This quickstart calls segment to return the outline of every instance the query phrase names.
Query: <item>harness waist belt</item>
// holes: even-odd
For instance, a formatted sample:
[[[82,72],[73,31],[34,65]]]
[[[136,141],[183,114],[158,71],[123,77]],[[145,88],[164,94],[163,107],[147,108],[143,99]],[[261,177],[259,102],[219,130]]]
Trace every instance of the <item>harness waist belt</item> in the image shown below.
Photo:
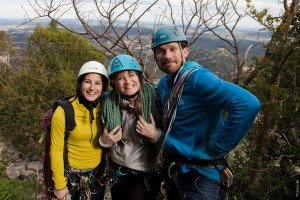
[[[181,164],[194,165],[200,166],[201,167],[216,166],[222,164],[227,166],[227,162],[225,158],[224,157],[216,159],[211,160],[201,159],[189,159],[181,156],[175,155],[167,155],[166,157],[169,162],[173,162]]]
[[[109,160],[109,164],[112,168],[115,171],[121,175],[131,174],[141,176],[139,175],[144,175],[147,173],[145,172],[144,172],[136,170],[120,165],[116,163],[111,160]]]

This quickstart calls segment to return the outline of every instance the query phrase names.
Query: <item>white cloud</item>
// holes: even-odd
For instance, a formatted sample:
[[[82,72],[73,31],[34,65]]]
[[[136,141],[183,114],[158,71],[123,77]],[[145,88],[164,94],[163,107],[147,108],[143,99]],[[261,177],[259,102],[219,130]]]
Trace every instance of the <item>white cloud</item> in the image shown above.
[[[282,13],[283,11],[283,7],[281,2],[274,0],[254,0],[253,2],[255,6],[258,10],[261,10],[265,8],[269,9],[270,13],[273,15],[278,15]]]
[[[25,0],[10,0],[8,1],[4,0],[0,0],[0,18],[23,18],[25,14],[25,13],[22,8],[23,5],[25,7],[23,8],[28,8],[28,2]]]

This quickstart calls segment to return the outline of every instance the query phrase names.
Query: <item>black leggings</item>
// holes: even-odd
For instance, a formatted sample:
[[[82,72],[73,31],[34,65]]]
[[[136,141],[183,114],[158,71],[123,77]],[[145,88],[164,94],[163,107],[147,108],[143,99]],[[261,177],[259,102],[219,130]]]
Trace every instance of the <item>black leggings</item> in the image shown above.
[[[160,191],[160,179],[157,177],[152,176],[148,175],[140,175],[128,174],[123,176],[119,176],[117,182],[112,186],[111,191],[112,200],[155,200],[157,196]]]

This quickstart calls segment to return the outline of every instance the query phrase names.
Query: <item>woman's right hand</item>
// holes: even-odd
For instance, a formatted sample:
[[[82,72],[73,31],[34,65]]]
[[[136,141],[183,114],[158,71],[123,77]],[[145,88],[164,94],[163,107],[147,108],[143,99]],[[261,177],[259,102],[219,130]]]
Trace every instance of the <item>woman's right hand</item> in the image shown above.
[[[116,143],[122,139],[122,128],[120,126],[116,126],[114,129],[109,132],[108,131],[106,127],[104,129],[102,137],[103,142],[107,144],[111,144]]]
[[[69,193],[67,186],[66,188],[58,190],[55,189],[54,192],[55,195],[58,200],[63,200],[66,196],[67,198],[67,196]]]

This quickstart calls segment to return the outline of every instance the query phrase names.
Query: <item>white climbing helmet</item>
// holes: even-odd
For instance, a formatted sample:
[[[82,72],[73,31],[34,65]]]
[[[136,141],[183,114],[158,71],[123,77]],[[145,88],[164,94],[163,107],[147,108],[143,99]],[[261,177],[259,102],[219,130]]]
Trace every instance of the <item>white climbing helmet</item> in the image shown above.
[[[96,61],[88,61],[90,62],[86,62],[81,68],[78,74],[78,78],[83,75],[89,73],[97,73],[103,76],[108,80],[108,74],[106,68],[100,63]]]

